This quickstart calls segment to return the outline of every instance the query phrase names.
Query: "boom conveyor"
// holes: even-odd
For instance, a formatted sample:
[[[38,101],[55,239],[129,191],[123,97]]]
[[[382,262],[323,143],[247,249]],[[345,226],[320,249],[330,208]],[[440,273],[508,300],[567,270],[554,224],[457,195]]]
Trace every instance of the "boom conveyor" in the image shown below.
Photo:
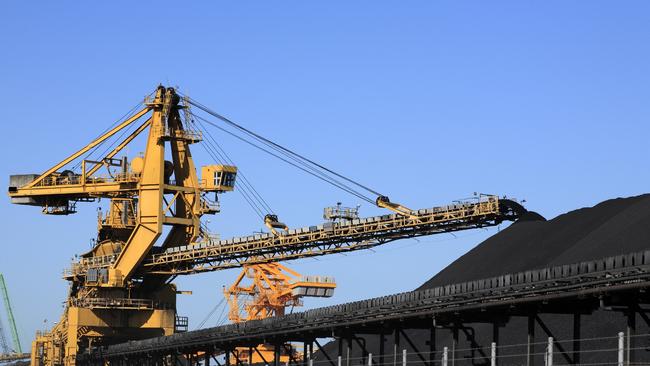
[[[326,223],[321,225],[289,230],[279,235],[268,233],[170,248],[150,256],[143,261],[141,270],[151,273],[170,275],[190,274],[239,267],[243,265],[281,261],[366,249],[396,240],[415,237],[497,225],[504,221],[515,221],[524,209],[515,201],[491,195],[481,195],[473,201],[467,201],[452,205],[414,211],[412,217],[395,214],[376,216],[348,221]],[[85,275],[89,269],[108,268],[117,256],[113,256],[83,259],[79,263],[74,263],[67,275],[72,276]]]

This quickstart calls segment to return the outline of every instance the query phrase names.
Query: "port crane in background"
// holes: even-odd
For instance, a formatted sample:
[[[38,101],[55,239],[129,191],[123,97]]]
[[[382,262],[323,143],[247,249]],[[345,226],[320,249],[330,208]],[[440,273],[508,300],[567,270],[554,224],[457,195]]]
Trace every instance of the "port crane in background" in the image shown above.
[[[29,354],[25,354],[23,353],[17,328],[9,295],[5,280],[3,274],[0,273],[0,292],[2,296],[10,331],[12,338],[12,347],[7,343],[4,324],[0,320],[0,363],[14,361],[29,358]]]
[[[65,215],[75,213],[79,202],[91,202],[102,198],[109,201],[107,211],[99,216],[97,242],[65,271],[64,277],[71,284],[62,319],[48,332],[38,333],[31,350],[32,365],[75,365],[77,353],[93,347],[182,332],[187,329],[187,318],[178,316],[176,306],[177,289],[172,280],[177,276],[241,267],[259,271],[263,265],[289,260],[365,249],[399,239],[491,226],[517,219],[524,209],[516,202],[489,195],[479,195],[472,201],[458,202],[451,205],[414,210],[392,202],[385,196],[248,130],[171,88],[160,86],[126,117],[116,123],[95,140],[40,174],[14,175],[10,177],[9,195],[13,203],[41,207],[44,214]],[[226,130],[209,117],[232,129],[230,133],[293,166],[363,200],[389,210],[385,215],[326,223],[305,228],[291,229],[281,223],[243,174],[220,147],[205,126]],[[217,241],[201,223],[201,216],[220,212],[219,195],[234,190],[236,179],[240,191],[271,232]],[[217,163],[201,166],[199,175],[189,145],[200,143]],[[144,141],[144,154],[135,157],[119,156],[126,146],[138,140],[139,135]],[[209,118],[190,112],[190,107],[198,109]]]
[[[302,297],[332,297],[336,286],[334,279],[326,276],[303,276],[291,269],[277,262],[263,264],[245,265],[240,274],[232,285],[224,289],[224,294],[229,308],[228,319],[234,323],[285,315],[286,308],[303,306]],[[234,350],[232,364],[246,363],[257,364],[262,363],[266,364],[273,359],[276,350],[275,345],[267,344],[262,344],[255,347],[255,352],[251,352],[251,348],[243,347]],[[280,362],[285,363],[292,359],[299,359],[300,356],[295,348],[290,344],[284,344],[280,349]],[[246,285],[245,280],[251,283]]]

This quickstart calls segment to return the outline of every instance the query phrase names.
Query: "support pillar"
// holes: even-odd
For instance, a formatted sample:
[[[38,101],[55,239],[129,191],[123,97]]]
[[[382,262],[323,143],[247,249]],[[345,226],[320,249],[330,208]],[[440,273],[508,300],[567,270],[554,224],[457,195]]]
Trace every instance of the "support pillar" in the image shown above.
[[[379,355],[378,362],[380,366],[384,366],[385,343],[385,337],[384,330],[382,329],[379,334]]]
[[[535,315],[528,315],[527,324],[528,322],[527,329],[527,345],[526,366],[534,366],[535,340]]]
[[[433,366],[435,365],[436,357],[436,331],[435,324],[432,324],[430,329],[429,340],[429,366]]]
[[[617,362],[617,366],[624,366],[625,346],[625,335],[623,332],[619,332],[618,335],[618,343]]]
[[[545,366],[553,366],[554,358],[554,339],[553,337],[549,337],[546,349],[546,361]]]
[[[499,326],[498,322],[494,322],[493,325],[492,343],[493,347],[492,346],[491,352],[494,352],[494,355],[491,356],[494,358],[494,362],[496,363],[497,354],[497,350],[496,345],[499,344]]]
[[[490,361],[490,365],[493,366],[497,366],[497,344],[496,342],[492,342],[491,344]]]
[[[281,351],[281,347],[279,343],[276,343],[274,349],[274,366],[280,366],[280,359]]]
[[[573,364],[580,365],[580,353],[581,325],[581,317],[580,313],[574,313],[573,318],[573,357],[572,355]]]
[[[351,358],[352,340],[352,336],[349,334],[348,333],[346,344],[346,366],[351,366]]]
[[[627,365],[630,365],[634,363],[636,358],[634,349],[636,346],[635,338],[636,330],[636,305],[631,303],[628,307],[627,316],[627,344],[626,355]]]
[[[399,327],[394,328],[394,339],[393,366],[397,366],[398,364],[398,354],[400,346],[400,332],[401,332]]]
[[[456,352],[456,351],[458,344],[459,336],[459,332],[458,328],[456,324],[453,325],[452,334],[453,340],[452,344],[451,357],[452,357],[451,364],[453,366],[455,366],[455,362],[457,357]]]

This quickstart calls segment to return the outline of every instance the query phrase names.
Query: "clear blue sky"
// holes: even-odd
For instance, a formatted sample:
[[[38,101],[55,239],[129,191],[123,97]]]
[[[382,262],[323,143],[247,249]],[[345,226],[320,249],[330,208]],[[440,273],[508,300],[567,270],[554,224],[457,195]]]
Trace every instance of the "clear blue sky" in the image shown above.
[[[160,83],[175,85],[201,102],[268,137],[389,194],[395,200],[416,208],[442,204],[478,191],[526,199],[528,207],[548,217],[614,197],[636,195],[649,191],[648,151],[650,91],[650,5],[644,1],[542,1],[536,2],[434,1],[389,2],[375,1],[192,2],[5,2],[0,13],[0,98],[5,104],[1,175],[40,172],[94,137]],[[95,204],[83,205],[79,214],[68,217],[45,217],[36,208],[12,206],[6,198],[0,205],[0,223],[3,235],[0,269],[8,281],[25,349],[35,329],[58,320],[68,285],[59,276],[73,254],[87,250],[95,229]],[[413,289],[497,229],[392,243],[375,251],[291,263],[300,273],[334,275],[340,284],[334,299],[305,302],[312,307]],[[283,220],[296,227],[319,222],[322,207],[341,201],[354,206],[357,200],[218,134],[233,157]],[[180,299],[179,314],[190,315],[193,326],[221,299],[221,286],[232,280],[237,270],[180,278],[178,287],[195,293]],[[262,226],[237,193],[225,197],[221,214],[211,219],[210,227],[226,236],[246,234]],[[380,211],[364,205],[361,212],[370,215]]]

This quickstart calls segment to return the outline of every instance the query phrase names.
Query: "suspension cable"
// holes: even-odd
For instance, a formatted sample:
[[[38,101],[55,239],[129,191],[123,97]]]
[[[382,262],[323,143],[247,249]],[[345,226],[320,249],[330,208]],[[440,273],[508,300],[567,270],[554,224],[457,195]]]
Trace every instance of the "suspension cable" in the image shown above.
[[[238,124],[201,104],[191,98],[186,96],[189,103],[209,114],[215,117],[237,129],[265,143],[273,146],[281,150],[315,166],[321,169],[361,188],[377,196],[382,196],[382,194],[360,183],[342,175],[314,161],[307,158],[264,137]]]
[[[195,116],[188,108],[184,117],[187,126],[208,136],[209,140],[203,140],[204,144],[201,144],[208,154],[216,161],[220,164],[224,164],[235,165],[232,159],[220,145],[210,132],[198,126],[195,120]],[[273,210],[263,197],[259,193],[245,175],[241,169],[238,169],[238,174],[241,178],[242,185],[238,191],[253,210],[263,220],[266,214],[273,214]]]
[[[251,197],[249,195],[246,189],[241,189],[237,191],[239,191],[244,199],[257,215],[262,219],[264,218],[264,213]],[[218,157],[218,151],[214,150],[214,148],[209,144],[200,144],[206,151],[214,160],[220,164],[223,164],[223,159]]]
[[[301,160],[296,157],[276,148],[272,145],[265,144],[268,147],[305,168],[304,169],[294,164],[259,146],[254,143],[247,140],[199,116],[196,116],[212,126],[225,132],[239,139],[244,142],[253,146],[283,161],[308,173],[332,185],[371,203],[373,203],[371,198],[368,197],[351,187],[319,170],[315,167]],[[305,170],[306,169],[310,170],[313,174]]]
[[[239,191],[247,202],[260,218],[264,219],[263,218],[265,214],[262,208],[264,207],[255,196],[251,193],[246,185],[243,185]],[[222,164],[228,164],[226,159],[221,152],[218,151],[210,141],[204,140],[205,144],[201,144],[217,163]]]
[[[220,300],[206,316],[199,324],[196,328],[197,329],[201,329],[210,319],[218,309],[224,302],[225,301],[225,297]]]
[[[133,115],[143,104],[141,101],[132,108],[122,116],[101,132],[95,139],[95,140],[101,137],[109,131],[116,126],[122,121]],[[77,169],[81,166],[83,160],[86,160],[100,148],[106,141],[103,141],[89,151],[84,157],[84,158],[80,160],[73,166],[71,170],[75,171]]]
[[[242,179],[242,183],[250,189],[250,192],[267,211],[267,213],[272,214],[274,213],[270,206],[244,174],[242,170],[238,167],[238,174]],[[220,145],[217,141],[208,130],[204,127],[203,123],[199,119],[198,124],[203,128],[197,128],[206,134],[211,141],[221,153],[220,155],[223,156],[227,163],[231,165],[236,165],[227,153]],[[209,143],[211,142],[207,141]]]
[[[357,197],[374,205],[375,203],[371,198],[341,183],[330,177],[318,172],[311,171],[274,153],[254,143],[249,141],[242,137],[229,131],[210,121],[198,115],[195,115],[196,118],[240,140],[245,143],[250,145],[284,162],[334,186],[348,193]]]

